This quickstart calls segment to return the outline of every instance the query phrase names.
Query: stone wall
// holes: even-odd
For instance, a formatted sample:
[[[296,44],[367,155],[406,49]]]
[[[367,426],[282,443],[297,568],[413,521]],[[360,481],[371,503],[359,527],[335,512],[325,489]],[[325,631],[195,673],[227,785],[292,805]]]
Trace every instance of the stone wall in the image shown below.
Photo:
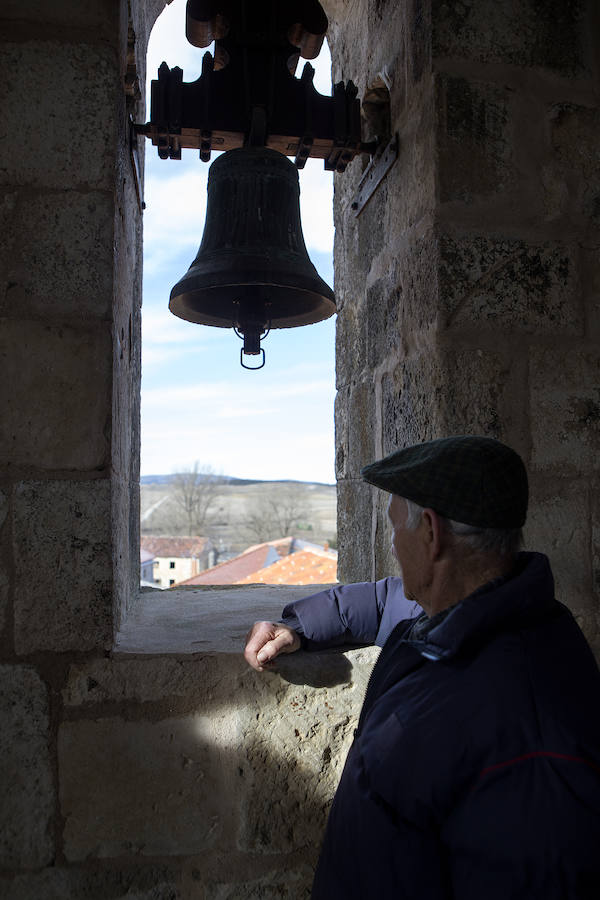
[[[272,618],[303,589],[263,587],[147,594],[145,604],[117,639],[116,652],[110,657],[88,654],[40,657],[35,663],[0,665],[1,750],[5,785],[0,823],[0,895],[7,900],[119,900],[129,898],[204,900],[289,898],[307,898],[327,811],[342,768],[366,684],[377,650],[370,648],[339,653],[299,654],[281,659],[277,672],[255,673],[238,652],[250,617]]]
[[[384,82],[389,90],[391,130],[399,135],[399,159],[358,218],[350,206],[364,162],[356,160],[347,175],[336,178],[336,294],[339,305],[336,416],[341,580],[379,577],[392,569],[383,495],[359,483],[359,468],[376,457],[413,442],[456,433],[483,433],[506,441],[524,455],[531,476],[532,500],[526,543],[550,554],[560,596],[572,607],[593,645],[598,648],[598,469],[600,456],[599,263],[598,65],[599,37],[597,4],[590,1],[540,4],[534,0],[381,3],[365,2],[331,4],[335,77],[358,77],[359,95]]]

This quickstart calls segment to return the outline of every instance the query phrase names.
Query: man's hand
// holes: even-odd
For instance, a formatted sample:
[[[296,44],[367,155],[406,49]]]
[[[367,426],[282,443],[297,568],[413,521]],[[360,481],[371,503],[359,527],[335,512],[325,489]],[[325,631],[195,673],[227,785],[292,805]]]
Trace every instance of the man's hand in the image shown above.
[[[283,624],[264,621],[255,623],[247,635],[244,655],[249,665],[259,671],[269,667],[273,660],[281,653],[292,653],[299,649],[301,645],[300,637],[295,630]]]

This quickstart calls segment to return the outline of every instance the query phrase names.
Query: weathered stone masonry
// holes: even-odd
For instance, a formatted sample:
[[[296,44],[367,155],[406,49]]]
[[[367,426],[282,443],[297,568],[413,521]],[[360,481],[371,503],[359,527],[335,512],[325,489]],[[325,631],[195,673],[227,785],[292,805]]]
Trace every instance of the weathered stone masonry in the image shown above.
[[[190,592],[172,599],[178,620],[149,631],[142,606],[136,606],[141,212],[130,155],[127,114],[142,119],[134,78],[143,85],[147,37],[163,0],[5,1],[0,12],[0,208],[2,212],[0,283],[3,414],[0,420],[0,744],[3,798],[0,808],[0,894],[11,900],[305,898],[326,814],[376,650],[288,657],[277,674],[261,676],[248,670],[237,652],[250,619],[275,615],[290,592]],[[599,367],[599,14],[593,0],[388,0],[328,0],[335,80],[352,78],[375,105],[367,128],[399,136],[399,159],[358,218],[350,207],[364,161],[336,179],[336,294],[339,302],[336,424],[341,578],[355,581],[392,571],[383,497],[359,482],[359,467],[400,444],[452,432],[479,431],[506,439],[525,455],[532,477],[532,511],[527,543],[550,552],[561,596],[577,615],[594,647],[598,645],[600,376]]]
[[[399,134],[400,158],[358,219],[350,207],[361,165],[336,182],[336,292],[338,307],[337,452],[342,581],[383,575],[391,566],[382,497],[357,481],[362,464],[401,445],[451,433],[480,432],[508,441],[523,454],[532,475],[532,506],[526,541],[552,555],[560,592],[578,615],[590,640],[597,646],[598,549],[598,476],[600,422],[598,200],[600,193],[599,137],[598,10],[591,2],[417,2],[338,4],[332,30],[336,78],[351,71],[361,95],[384,78],[389,88],[392,130]],[[365,522],[372,520],[372,542],[364,539]]]

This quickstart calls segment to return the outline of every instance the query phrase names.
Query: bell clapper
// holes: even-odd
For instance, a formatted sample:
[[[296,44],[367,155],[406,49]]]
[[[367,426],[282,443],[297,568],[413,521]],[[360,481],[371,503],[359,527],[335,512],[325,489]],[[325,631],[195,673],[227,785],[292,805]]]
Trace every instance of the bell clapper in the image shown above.
[[[259,348],[259,352],[262,356],[262,360],[259,366],[250,366],[245,364],[244,359],[244,355],[246,352],[243,347],[240,350],[240,363],[243,368],[250,370],[259,370],[265,366],[265,352],[263,348]],[[258,355],[256,354],[250,354],[253,355]]]
[[[256,370],[262,368],[265,364],[265,351],[259,344],[269,333],[271,329],[271,321],[265,324],[266,308],[270,306],[269,302],[260,302],[246,300],[242,301],[233,301],[238,310],[237,320],[232,325],[234,332],[244,342],[240,352],[240,362],[243,367],[250,370]],[[244,363],[244,355],[251,356],[262,356],[261,364],[257,366],[249,366]]]
[[[270,327],[260,330],[250,324],[244,330],[240,329],[234,325],[233,329],[235,333],[243,342],[243,346],[240,350],[240,363],[242,367],[251,370],[257,370],[265,366],[265,351],[260,345],[260,341],[264,339],[270,332]],[[262,355],[262,361],[260,365],[256,366],[249,366],[244,363],[244,355],[255,356]]]

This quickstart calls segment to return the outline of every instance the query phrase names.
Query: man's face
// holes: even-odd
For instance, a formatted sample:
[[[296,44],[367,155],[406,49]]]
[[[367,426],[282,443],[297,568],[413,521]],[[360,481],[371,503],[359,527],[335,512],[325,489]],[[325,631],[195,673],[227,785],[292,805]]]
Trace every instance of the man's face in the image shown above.
[[[399,565],[404,584],[405,595],[410,599],[418,602],[419,588],[423,574],[423,550],[422,543],[419,538],[419,528],[412,530],[406,529],[407,507],[405,499],[391,494],[388,506],[388,516],[393,526],[392,539],[392,551]]]

